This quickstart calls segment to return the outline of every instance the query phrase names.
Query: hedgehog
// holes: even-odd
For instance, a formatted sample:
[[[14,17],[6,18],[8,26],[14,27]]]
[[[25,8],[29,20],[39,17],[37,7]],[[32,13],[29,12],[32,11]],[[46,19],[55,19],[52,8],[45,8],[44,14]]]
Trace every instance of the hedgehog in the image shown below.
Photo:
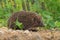
[[[19,23],[20,21],[23,25],[23,29],[21,30],[32,30],[32,28],[43,27],[44,27],[44,22],[43,24],[42,17],[41,16],[34,12],[26,11],[18,11],[20,12],[16,12],[12,14],[12,15],[8,20],[8,28],[14,29],[16,26],[16,30],[20,29],[19,30],[21,29],[18,27],[17,26],[14,22],[15,22],[17,18]],[[34,28],[34,30],[35,30],[35,29]]]

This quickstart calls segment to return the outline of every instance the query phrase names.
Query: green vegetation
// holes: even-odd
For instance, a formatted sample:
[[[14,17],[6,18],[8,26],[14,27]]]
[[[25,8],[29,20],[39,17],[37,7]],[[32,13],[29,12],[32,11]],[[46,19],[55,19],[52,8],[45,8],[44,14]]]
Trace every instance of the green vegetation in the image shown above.
[[[36,12],[40,15],[42,16],[44,23],[47,29],[48,28],[53,28],[57,27],[60,28],[60,0],[0,0],[0,27],[5,26],[7,26],[7,22],[8,18],[12,15],[13,12],[21,11],[22,10],[29,11]]]
[[[15,23],[19,29],[23,29],[23,24],[22,23],[18,21],[18,18]],[[16,29],[16,28],[17,27],[13,28]]]

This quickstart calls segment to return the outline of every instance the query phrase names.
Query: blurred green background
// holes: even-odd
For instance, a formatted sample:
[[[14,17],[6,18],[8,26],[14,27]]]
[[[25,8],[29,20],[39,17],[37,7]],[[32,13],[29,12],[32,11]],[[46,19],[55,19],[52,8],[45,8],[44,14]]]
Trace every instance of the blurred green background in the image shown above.
[[[0,27],[7,26],[7,22],[8,18],[12,15],[12,13],[23,10],[28,11],[36,12],[40,15],[42,16],[44,24],[45,24],[46,28],[57,28],[55,27],[60,28],[60,0],[0,0]]]

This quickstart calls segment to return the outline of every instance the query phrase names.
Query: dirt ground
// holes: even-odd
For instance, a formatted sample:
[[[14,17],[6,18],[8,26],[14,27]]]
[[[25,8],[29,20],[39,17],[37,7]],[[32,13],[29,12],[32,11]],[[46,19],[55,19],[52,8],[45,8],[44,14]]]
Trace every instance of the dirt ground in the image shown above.
[[[25,31],[21,30],[15,30],[9,29],[5,27],[1,28],[0,29],[0,40],[60,40],[60,30],[55,30],[57,29],[51,30],[41,30],[37,32],[34,32],[26,30]]]

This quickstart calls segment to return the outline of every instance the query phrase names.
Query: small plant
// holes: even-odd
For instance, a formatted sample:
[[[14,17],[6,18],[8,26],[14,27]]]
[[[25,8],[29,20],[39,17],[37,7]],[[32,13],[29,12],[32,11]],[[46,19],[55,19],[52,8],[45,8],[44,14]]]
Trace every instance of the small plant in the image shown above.
[[[16,26],[20,29],[23,29],[23,24],[18,21],[18,18],[15,22]],[[16,27],[15,28],[16,30]]]

